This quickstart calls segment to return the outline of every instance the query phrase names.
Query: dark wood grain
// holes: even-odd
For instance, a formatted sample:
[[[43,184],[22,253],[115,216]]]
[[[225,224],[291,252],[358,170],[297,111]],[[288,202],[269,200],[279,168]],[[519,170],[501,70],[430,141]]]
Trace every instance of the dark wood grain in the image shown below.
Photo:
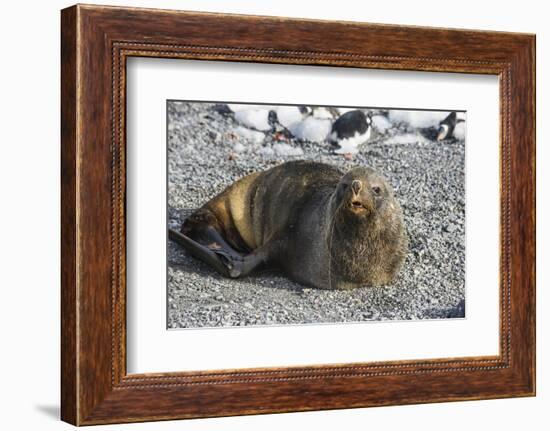
[[[76,8],[67,9],[62,15],[61,26],[61,254],[62,258],[61,275],[61,312],[62,316],[61,335],[61,415],[62,419],[71,423],[78,423],[77,407],[78,403],[77,386],[77,317],[76,276],[77,272],[76,263],[76,215],[77,211],[76,196],[76,126],[77,122],[76,113],[77,98],[76,93],[77,82],[76,65],[77,61],[76,40]]]
[[[92,6],[76,6],[62,11],[62,419],[77,425],[166,419],[356,407],[533,395],[535,391],[535,194],[534,89],[535,41],[534,35],[228,15]],[[125,322],[126,273],[125,246],[126,141],[125,136],[126,58],[136,56],[235,61],[494,74],[500,76],[501,134],[500,355],[493,357],[444,358],[431,360],[256,369],[126,375]]]

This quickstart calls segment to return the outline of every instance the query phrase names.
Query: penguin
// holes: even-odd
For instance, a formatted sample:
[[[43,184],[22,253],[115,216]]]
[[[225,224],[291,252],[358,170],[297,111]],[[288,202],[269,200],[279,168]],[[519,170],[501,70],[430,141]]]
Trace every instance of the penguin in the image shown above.
[[[333,147],[336,154],[356,153],[358,150],[358,146],[364,143],[370,138],[372,130],[372,112],[366,114],[360,110],[353,110],[345,113],[338,117],[332,126],[331,131],[328,137],[328,141]]]
[[[280,106],[276,106],[269,112],[268,119],[269,123],[272,127],[271,131],[276,140],[283,140],[287,141],[293,138],[292,130],[306,118],[307,118],[311,115],[312,111],[310,107],[302,105],[294,106],[282,105]]]
[[[454,136],[455,127],[459,123],[464,122],[464,119],[457,119],[457,113],[453,110],[447,117],[440,122],[437,135],[437,141],[442,141],[450,138]]]

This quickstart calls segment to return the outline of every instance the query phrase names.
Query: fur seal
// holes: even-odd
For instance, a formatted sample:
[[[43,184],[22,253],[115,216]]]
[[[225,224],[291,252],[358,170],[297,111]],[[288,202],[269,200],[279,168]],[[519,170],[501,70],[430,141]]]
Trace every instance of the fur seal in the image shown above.
[[[395,278],[405,258],[408,242],[403,223],[402,211],[391,187],[382,176],[372,168],[356,167],[345,174],[337,168],[327,164],[305,161],[293,161],[284,163],[262,172],[253,173],[235,182],[184,220],[180,232],[169,230],[169,237],[184,247],[193,255],[209,264],[224,276],[235,278],[244,276],[261,267],[277,268],[297,282],[322,289],[345,289],[368,285],[377,286],[389,283]]]

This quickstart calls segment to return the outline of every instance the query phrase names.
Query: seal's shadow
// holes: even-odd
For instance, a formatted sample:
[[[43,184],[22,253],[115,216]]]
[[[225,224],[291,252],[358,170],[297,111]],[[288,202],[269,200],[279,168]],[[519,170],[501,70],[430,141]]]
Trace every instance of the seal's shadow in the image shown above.
[[[204,262],[189,255],[183,249],[173,250],[173,255],[178,256],[172,260],[169,259],[168,266],[184,274],[194,274],[204,279],[206,284],[209,278],[214,278],[223,282],[228,288],[232,284],[246,284],[255,287],[259,285],[276,289],[281,289],[291,291],[297,293],[301,293],[307,287],[299,284],[285,277],[274,269],[258,270],[251,275],[234,280],[220,275]],[[177,249],[179,245],[171,243],[168,248],[171,249]],[[280,279],[284,279],[284,283],[280,283]]]

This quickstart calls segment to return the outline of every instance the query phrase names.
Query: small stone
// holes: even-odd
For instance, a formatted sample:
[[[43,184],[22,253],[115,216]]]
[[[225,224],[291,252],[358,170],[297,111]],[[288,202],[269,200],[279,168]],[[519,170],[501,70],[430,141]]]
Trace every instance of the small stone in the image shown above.
[[[444,226],[444,230],[447,232],[452,233],[456,231],[457,227],[455,224],[451,224]]]

